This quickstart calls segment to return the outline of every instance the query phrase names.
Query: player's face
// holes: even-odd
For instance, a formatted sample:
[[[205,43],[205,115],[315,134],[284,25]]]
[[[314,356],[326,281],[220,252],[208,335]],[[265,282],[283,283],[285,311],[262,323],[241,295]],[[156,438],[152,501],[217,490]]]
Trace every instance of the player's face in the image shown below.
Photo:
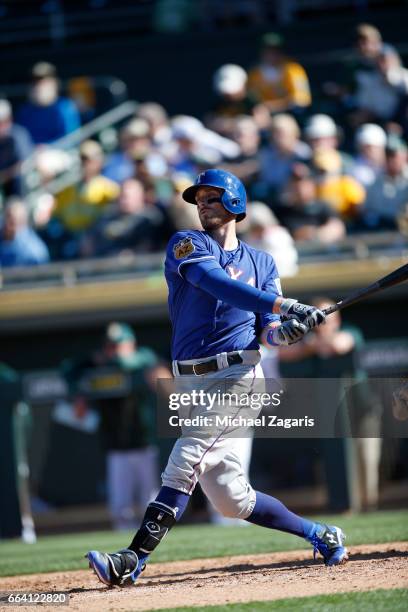
[[[223,226],[234,218],[234,215],[225,209],[222,204],[221,201],[222,190],[214,187],[202,187],[197,191],[196,200],[199,216],[202,226],[206,230],[213,230]]]

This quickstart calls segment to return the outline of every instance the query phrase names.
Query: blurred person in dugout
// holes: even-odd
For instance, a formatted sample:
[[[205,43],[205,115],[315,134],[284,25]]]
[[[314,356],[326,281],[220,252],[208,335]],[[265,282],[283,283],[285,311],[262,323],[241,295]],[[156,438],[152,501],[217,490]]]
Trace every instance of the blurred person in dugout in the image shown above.
[[[151,149],[151,141],[149,124],[145,119],[139,118],[131,120],[122,127],[119,138],[119,149],[110,154],[103,169],[103,175],[108,178],[118,183],[122,183],[126,179],[131,178],[135,176],[135,168],[134,161],[146,156]]]
[[[343,96],[343,102],[347,110],[351,111],[348,117],[349,122],[354,128],[364,123],[371,122],[378,122],[382,124],[392,121],[399,121],[401,117],[401,112],[406,104],[407,86],[407,73],[395,48],[383,41],[380,31],[371,24],[361,24],[356,28],[355,49],[356,53],[352,61],[348,61],[344,77],[344,86],[340,87],[340,92]]]
[[[310,147],[312,156],[320,152],[329,153],[335,151],[341,156],[341,162],[342,172],[346,173],[350,173],[353,166],[353,160],[352,156],[346,153],[339,148],[342,143],[342,130],[336,124],[332,117],[326,114],[319,113],[311,116],[306,122],[304,129],[304,134],[305,140]]]
[[[279,276],[283,278],[296,275],[298,268],[298,253],[293,239],[287,229],[280,224],[277,218],[271,210],[265,203],[258,201],[254,201],[249,204],[247,217],[241,222],[239,232],[243,234],[243,238],[247,243],[255,248],[266,252],[272,255],[279,271]]]
[[[284,112],[288,111],[301,115],[311,104],[311,96],[308,78],[304,68],[298,63],[285,54],[283,38],[278,33],[270,32],[262,37],[262,44],[260,64],[251,69],[248,74],[248,92],[266,105],[271,113]]]
[[[187,174],[191,176],[208,166],[221,164],[224,160],[234,160],[240,153],[240,148],[235,142],[211,130],[207,129],[201,121],[190,115],[177,115],[171,119],[172,135],[172,142],[167,151],[166,155],[171,172]]]
[[[234,174],[244,182],[247,192],[250,196],[257,185],[260,167],[259,160],[259,148],[261,140],[260,133],[256,122],[251,116],[241,115],[232,120],[232,131],[230,137],[240,146],[240,153],[234,160],[222,164],[224,169]]]
[[[316,193],[318,198],[327,202],[346,224],[351,228],[361,213],[362,207],[366,197],[366,192],[363,186],[351,175],[343,171],[342,160],[340,153],[334,149],[330,151],[317,151],[313,156],[311,165],[316,184]]]
[[[331,244],[344,238],[346,233],[346,227],[338,212],[329,203],[318,196],[316,182],[309,167],[303,163],[293,164],[290,177],[279,201],[274,208],[274,212],[282,225],[288,229],[295,240],[304,241],[313,241],[327,244]]]
[[[330,378],[338,382],[340,406],[344,406],[348,413],[348,419],[353,437],[354,467],[353,473],[355,490],[360,497],[357,501],[358,509],[370,510],[378,507],[379,493],[379,474],[381,454],[381,441],[380,434],[382,409],[380,400],[372,390],[366,373],[362,368],[358,359],[358,352],[364,347],[364,338],[360,329],[355,326],[342,323],[340,312],[335,312],[328,316],[324,325],[315,330],[305,339],[289,347],[279,347],[279,357],[282,365],[299,363],[298,375],[318,379]],[[317,297],[312,302],[317,308],[325,309],[335,303],[326,297]],[[329,488],[337,486],[329,474],[327,479],[330,499],[334,497]],[[343,383],[346,378],[354,382],[345,394]],[[332,444],[335,440],[321,439],[323,453],[327,447],[327,443]],[[326,471],[330,471],[330,466],[326,465]],[[326,453],[326,463],[330,459]]]
[[[62,259],[69,259],[78,257],[80,237],[87,230],[99,219],[107,205],[119,197],[119,185],[115,182],[101,174],[104,158],[103,150],[99,143],[93,140],[87,140],[82,143],[79,150],[81,165],[81,173],[82,177],[79,183],[71,185],[56,194],[52,221],[51,219],[50,233],[53,237],[55,233],[63,248],[59,254]],[[58,229],[61,235],[58,235]]]
[[[168,144],[172,137],[172,133],[167,112],[165,108],[156,102],[146,102],[140,104],[137,109],[135,116],[137,118],[142,119],[148,123],[150,132],[149,132],[153,147],[160,152],[162,147]]]
[[[311,167],[315,176],[318,198],[327,201],[346,223],[354,223],[359,214],[365,199],[365,191],[362,185],[351,175],[353,168],[353,158],[339,149],[340,132],[332,118],[325,114],[315,114],[309,118],[305,125],[304,134],[312,152]]]
[[[118,200],[106,207],[100,218],[81,238],[80,250],[82,257],[102,257],[134,253],[145,253],[157,251],[165,246],[164,239],[167,235],[168,225],[168,220],[163,209],[156,205],[148,202],[144,185],[138,179],[128,178],[121,185]]]
[[[368,123],[361,126],[356,132],[354,141],[356,152],[351,173],[365,189],[369,189],[384,172],[385,166],[385,149],[387,141],[387,134],[379,125]]]
[[[361,227],[364,231],[393,230],[398,229],[398,219],[403,213],[408,203],[408,148],[405,142],[396,135],[390,135],[387,140],[386,148],[385,171],[377,179],[368,191],[361,218]]]
[[[266,106],[259,103],[257,97],[252,93],[248,92],[248,74],[241,66],[234,64],[226,64],[219,67],[213,75],[213,83],[214,99],[209,112],[206,117],[205,122],[208,127],[228,137],[234,129],[234,119],[243,115],[251,117],[255,120],[258,127],[263,128],[268,127],[270,118],[269,112]]]
[[[357,101],[360,115],[367,122],[377,122],[383,125],[389,125],[395,122],[403,121],[406,113],[408,86],[408,71],[403,65],[400,57],[396,50],[388,46],[384,46],[376,62],[376,70],[371,73],[366,82],[366,88]]]
[[[100,431],[102,442],[107,454],[107,496],[114,529],[133,529],[138,527],[146,506],[155,496],[159,487],[158,477],[159,473],[158,452],[155,442],[155,386],[157,378],[171,378],[170,371],[159,360],[152,350],[137,344],[136,337],[131,327],[125,323],[113,322],[107,326],[101,349],[87,358],[76,362],[65,362],[62,366],[73,400],[74,410],[77,418],[84,418],[89,408],[96,409],[100,416]],[[93,387],[97,386],[98,375],[97,368],[111,368],[119,375],[106,377],[119,387],[110,389],[104,383],[105,397],[89,400],[81,393],[83,380],[90,371],[95,370]]]
[[[4,212],[0,221],[0,267],[9,267],[32,266],[49,263],[49,253],[46,245],[30,225],[29,216],[26,204],[23,200],[16,196],[12,196],[6,202]]]
[[[323,89],[327,95],[340,101],[343,113],[347,114],[347,121],[353,129],[364,123],[373,119],[372,115],[365,107],[365,101],[369,100],[371,94],[375,99],[376,93],[372,90],[378,67],[378,63],[382,52],[393,48],[391,46],[383,42],[381,32],[373,25],[366,23],[359,23],[355,29],[353,35],[353,48],[341,65],[335,81],[329,81],[323,84]]]
[[[56,67],[48,62],[39,62],[32,67],[27,101],[17,110],[16,119],[17,123],[27,129],[35,145],[51,143],[78,129],[80,125],[80,116],[74,101],[60,95]]]
[[[33,151],[33,144],[30,136],[27,130],[23,127],[16,124],[13,120],[12,108],[10,102],[5,99],[0,99],[0,194],[2,193],[6,196],[17,195],[21,195],[23,186],[20,173],[22,163],[30,156]]]
[[[256,197],[260,199],[266,199],[271,206],[280,196],[291,175],[293,165],[298,162],[308,162],[311,156],[311,148],[300,139],[301,133],[298,123],[290,114],[280,113],[271,118],[269,142],[262,146],[259,152],[259,162],[260,166],[258,191]]]

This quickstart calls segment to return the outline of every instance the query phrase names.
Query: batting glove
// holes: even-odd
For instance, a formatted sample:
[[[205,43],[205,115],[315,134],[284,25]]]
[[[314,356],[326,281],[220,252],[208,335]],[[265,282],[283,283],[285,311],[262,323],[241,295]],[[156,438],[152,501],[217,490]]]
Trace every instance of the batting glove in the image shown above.
[[[325,321],[326,316],[323,311],[315,307],[300,303],[296,300],[288,298],[284,300],[280,306],[280,313],[288,319],[291,320],[296,319],[310,330]]]
[[[295,343],[302,339],[305,334],[309,331],[308,327],[297,320],[293,318],[282,323],[268,332],[267,338],[267,342],[272,345],[279,346],[287,346]]]

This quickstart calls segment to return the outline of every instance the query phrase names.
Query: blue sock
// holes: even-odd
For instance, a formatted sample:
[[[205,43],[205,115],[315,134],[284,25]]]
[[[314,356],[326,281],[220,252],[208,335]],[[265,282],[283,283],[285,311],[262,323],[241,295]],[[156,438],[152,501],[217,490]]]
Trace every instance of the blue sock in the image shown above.
[[[316,524],[293,513],[281,502],[277,499],[273,497],[257,491],[256,494],[256,501],[254,509],[252,513],[246,520],[257,525],[290,533],[304,538],[308,538],[312,536],[315,530]]]
[[[178,522],[186,508],[191,496],[185,493],[170,487],[166,486],[162,486],[155,500],[155,501],[163,503],[172,508],[176,509],[176,519]]]
[[[170,487],[162,486],[155,500],[155,501],[160,502],[176,510],[176,522],[180,519],[185,510],[190,499],[190,495]],[[140,529],[135,535],[132,542],[129,547],[130,550],[134,550],[138,554],[139,562],[144,563],[150,555],[146,553],[142,553],[139,549],[139,537],[138,536]]]

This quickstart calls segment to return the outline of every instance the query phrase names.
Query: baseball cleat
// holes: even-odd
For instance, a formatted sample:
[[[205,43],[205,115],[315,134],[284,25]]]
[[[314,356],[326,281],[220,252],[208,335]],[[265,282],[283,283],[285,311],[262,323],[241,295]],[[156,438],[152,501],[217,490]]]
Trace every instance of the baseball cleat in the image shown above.
[[[310,543],[314,545],[314,557],[315,559],[318,551],[323,556],[325,565],[328,566],[333,566],[345,563],[348,559],[348,554],[347,550],[343,545],[346,536],[339,527],[317,524],[313,535],[307,538]]]
[[[140,562],[136,553],[128,549],[123,549],[115,553],[105,553],[93,550],[89,552],[85,555],[89,562],[89,566],[95,573],[101,582],[109,586],[119,586],[121,587],[132,586],[136,581],[141,572],[145,569],[145,564]]]

